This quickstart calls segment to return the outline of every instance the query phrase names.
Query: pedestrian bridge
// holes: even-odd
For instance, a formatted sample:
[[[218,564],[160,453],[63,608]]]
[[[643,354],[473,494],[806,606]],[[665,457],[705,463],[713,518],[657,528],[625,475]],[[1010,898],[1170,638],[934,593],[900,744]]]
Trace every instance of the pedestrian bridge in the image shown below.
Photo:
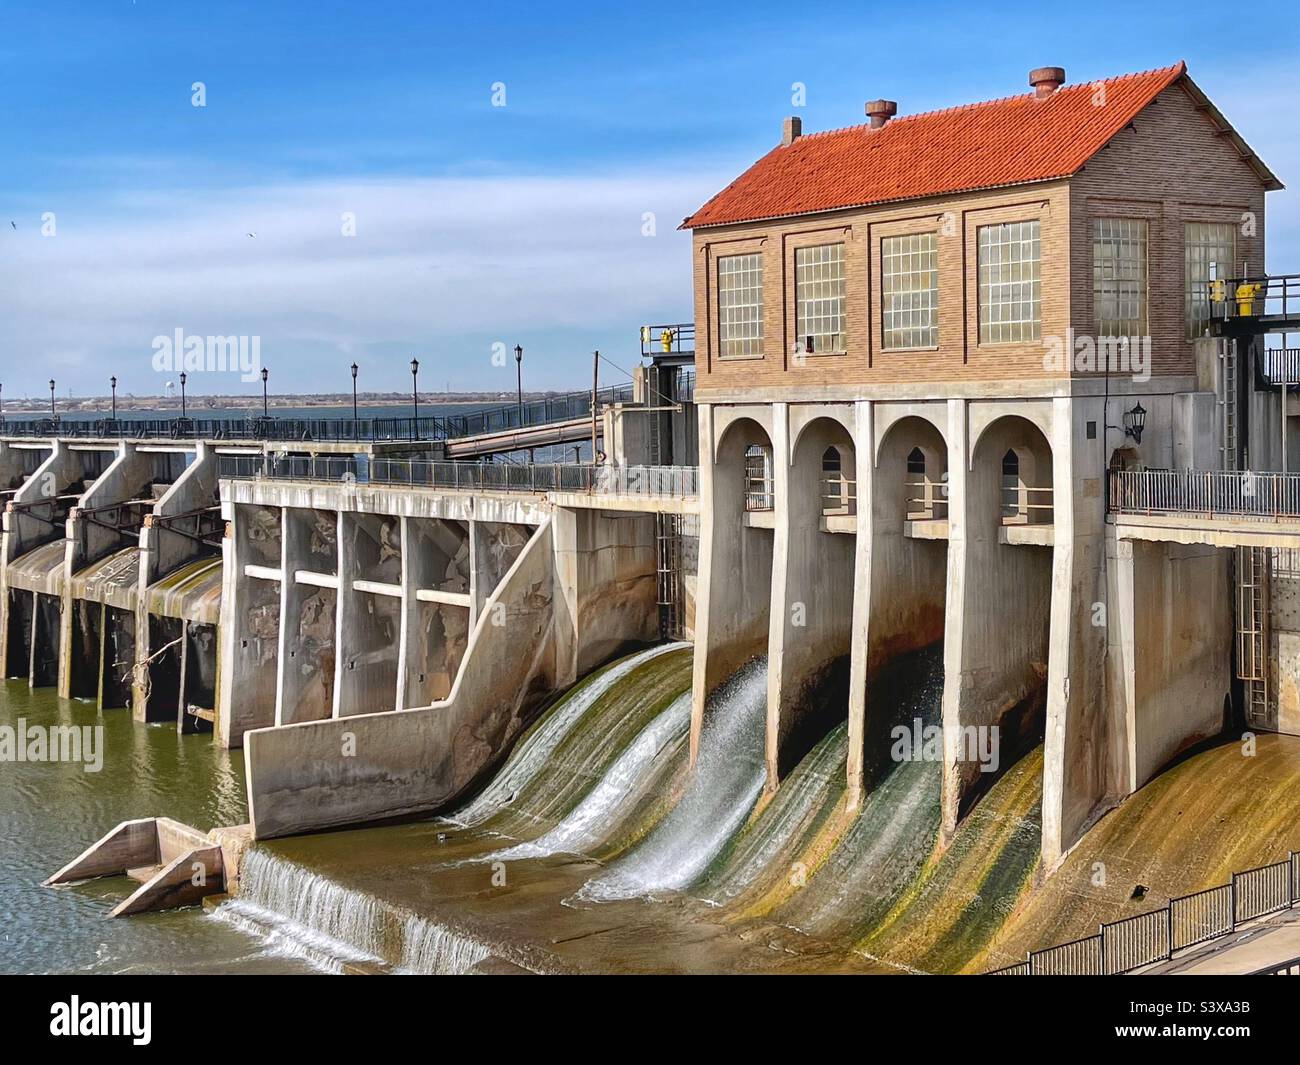
[[[1108,512],[1120,538],[1225,547],[1300,547],[1300,473],[1203,470],[1122,470],[1109,473]]]

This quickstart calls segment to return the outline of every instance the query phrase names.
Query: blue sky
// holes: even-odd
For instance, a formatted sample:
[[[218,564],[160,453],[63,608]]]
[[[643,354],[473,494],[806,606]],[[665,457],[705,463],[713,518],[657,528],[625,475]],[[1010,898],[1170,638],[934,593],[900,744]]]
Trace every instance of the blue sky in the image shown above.
[[[362,387],[404,389],[416,355],[424,388],[512,390],[514,369],[493,359],[494,344],[524,345],[526,386],[582,387],[594,346],[625,367],[634,363],[638,324],[690,319],[690,254],[678,221],[778,140],[782,116],[800,113],[806,131],[860,123],[865,99],[896,98],[902,114],[1022,92],[1031,66],[1062,65],[1073,82],[1188,60],[1192,75],[1285,182],[1300,184],[1300,40],[1294,19],[1261,33],[1228,33],[1222,4],[1000,4],[997,19],[969,4],[523,4],[360,3],[0,0],[0,316],[0,376],[5,396],[41,394],[52,375],[61,395],[103,393],[111,373],[125,392],[158,393],[167,377],[152,366],[155,335],[259,335],[275,391],[346,390],[348,363],[360,363]],[[1269,195],[1270,269],[1300,272],[1300,213],[1291,190]],[[227,374],[191,378],[195,394],[256,390]],[[791,108],[791,83],[806,84],[806,107]],[[206,85],[206,107],[191,106],[193,82]],[[493,84],[505,84],[505,107],[492,106]],[[41,236],[45,213],[53,212],[56,236]],[[342,235],[344,213],[355,217],[356,237]]]

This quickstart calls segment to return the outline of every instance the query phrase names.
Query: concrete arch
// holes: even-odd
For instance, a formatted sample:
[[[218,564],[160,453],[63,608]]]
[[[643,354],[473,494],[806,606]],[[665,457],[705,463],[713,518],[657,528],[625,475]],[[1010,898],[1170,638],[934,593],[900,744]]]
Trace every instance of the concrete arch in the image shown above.
[[[933,429],[942,445],[941,450],[947,450],[947,407],[942,404],[908,404],[904,405],[876,404],[875,434],[873,461],[878,465],[881,452],[887,439],[897,426],[905,422],[921,422]]]
[[[852,406],[843,404],[819,404],[815,406],[791,406],[790,411],[791,441],[792,454],[797,449],[806,432],[813,427],[826,422],[831,422],[840,427],[853,445],[857,446],[855,420]]]
[[[796,504],[796,495],[809,495],[804,503],[822,514],[831,513],[851,514],[855,512],[856,489],[856,448],[852,433],[838,418],[823,417],[811,420],[801,429],[792,449],[790,488],[792,505]],[[834,452],[839,464],[838,482],[840,490],[835,497],[842,501],[830,509],[827,505],[831,487],[825,472],[825,459],[828,451]],[[808,490],[815,487],[816,497],[812,497]]]
[[[1022,403],[1012,404],[1002,403],[984,405],[972,404],[970,412],[970,450],[968,456],[968,468],[973,468],[974,457],[984,438],[993,427],[1009,418],[1029,425],[1036,429],[1044,441],[1052,439],[1053,426],[1051,409],[1035,403]]]

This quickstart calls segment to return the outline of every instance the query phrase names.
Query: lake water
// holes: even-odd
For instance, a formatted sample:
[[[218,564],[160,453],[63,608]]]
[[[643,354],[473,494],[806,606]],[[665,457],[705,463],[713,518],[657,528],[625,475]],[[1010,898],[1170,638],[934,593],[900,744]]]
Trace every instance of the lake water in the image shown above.
[[[53,689],[29,689],[25,682],[9,680],[0,685],[0,726],[102,725],[102,769],[89,773],[83,764],[0,761],[0,911],[6,919],[0,931],[0,971],[7,973],[92,973],[305,972],[311,969],[263,940],[206,916],[200,907],[112,920],[104,918],[112,907],[138,885],[124,877],[92,881],[82,885],[57,889],[40,886],[42,881],[123,820],[158,815],[169,816],[203,829],[244,822],[246,815],[242,752],[222,752],[207,735],[177,735],[174,725],[133,723],[129,710],[111,710],[100,716],[92,705],[57,698]]]

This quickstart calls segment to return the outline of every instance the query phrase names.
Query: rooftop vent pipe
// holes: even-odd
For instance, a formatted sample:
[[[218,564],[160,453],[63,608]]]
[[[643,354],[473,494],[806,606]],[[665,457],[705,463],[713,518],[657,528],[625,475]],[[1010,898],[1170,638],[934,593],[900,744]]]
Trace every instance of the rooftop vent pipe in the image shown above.
[[[865,112],[869,119],[871,129],[878,129],[884,126],[897,112],[897,102],[888,100],[874,100],[866,103]]]
[[[1029,73],[1029,84],[1034,88],[1036,98],[1042,98],[1049,97],[1065,83],[1065,68],[1051,66],[1034,69]]]

